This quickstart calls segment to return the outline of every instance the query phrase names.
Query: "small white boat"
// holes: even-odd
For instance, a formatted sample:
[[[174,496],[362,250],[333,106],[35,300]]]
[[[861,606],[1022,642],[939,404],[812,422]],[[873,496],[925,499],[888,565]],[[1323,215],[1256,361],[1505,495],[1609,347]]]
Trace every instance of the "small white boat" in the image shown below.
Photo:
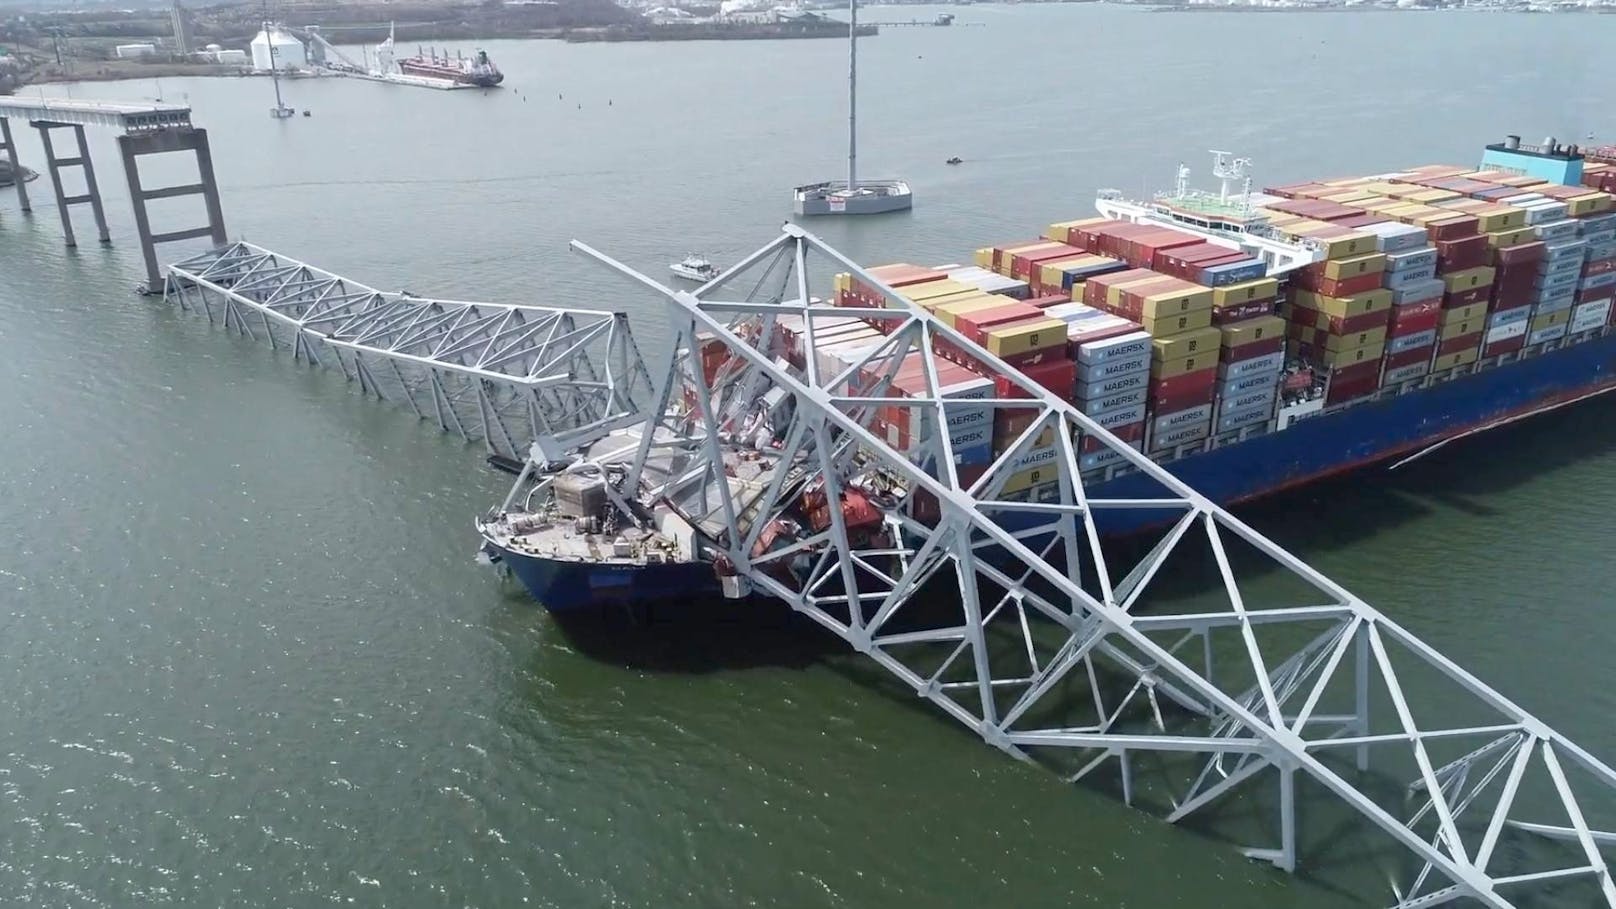
[[[698,255],[688,255],[682,260],[670,265],[670,270],[677,276],[691,280],[705,283],[719,276],[721,270],[706,258]]]

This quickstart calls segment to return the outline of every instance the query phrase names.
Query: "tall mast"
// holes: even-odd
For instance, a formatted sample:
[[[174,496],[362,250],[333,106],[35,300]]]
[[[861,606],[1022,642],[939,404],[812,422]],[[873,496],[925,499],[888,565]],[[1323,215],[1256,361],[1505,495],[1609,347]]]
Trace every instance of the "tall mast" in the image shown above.
[[[849,121],[848,190],[853,191],[857,185],[856,162],[856,41],[858,0],[850,0],[850,55],[849,78]]]

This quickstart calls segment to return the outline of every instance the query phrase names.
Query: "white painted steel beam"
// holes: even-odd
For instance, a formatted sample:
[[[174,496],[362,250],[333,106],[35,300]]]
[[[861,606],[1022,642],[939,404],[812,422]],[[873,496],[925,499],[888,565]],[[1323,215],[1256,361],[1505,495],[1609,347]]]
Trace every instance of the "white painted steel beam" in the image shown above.
[[[579,445],[645,419],[642,408],[651,391],[650,380],[624,314],[605,311],[427,299],[399,292],[383,292],[260,247],[238,241],[169,266],[164,297],[187,308],[196,307],[227,328],[292,350],[294,358],[339,367],[367,393],[403,403],[420,418],[430,414],[443,430],[484,442],[490,452],[519,461],[527,458],[534,443],[543,440],[552,452]]]
[[[1276,786],[1271,844],[1246,850],[1289,870],[1305,859],[1309,798],[1332,796],[1413,859],[1411,879],[1393,895],[1399,906],[1434,905],[1459,899],[1504,908],[1542,883],[1586,885],[1584,905],[1616,906],[1604,856],[1616,821],[1616,771],[1466,672],[1383,614],[1216,505],[1061,399],[908,300],[817,238],[789,224],[778,238],[696,292],[675,291],[577,242],[573,246],[662,296],[680,353],[665,377],[631,477],[671,448],[692,453],[686,487],[718,492],[687,500],[693,521],[719,525],[717,545],[757,592],[782,599],[893,673],[903,683],[1013,757],[1045,761],[1077,780],[1116,760],[1126,801],[1139,797],[1137,752],[1155,752],[1164,767],[1151,795],[1171,794],[1161,809],[1174,821],[1227,806],[1254,785]],[[717,450],[722,442],[811,470],[833,503],[838,489],[856,489],[883,502],[880,530],[855,533],[835,506],[825,527],[770,552],[757,549],[761,523],[802,517],[803,489],[773,482],[742,527]],[[964,405],[1027,420],[1025,429],[980,477],[962,479],[946,425]],[[814,363],[815,319],[873,316],[887,317],[894,333],[828,371]],[[971,358],[1002,379],[994,398],[964,404],[944,396],[936,363],[942,354]],[[1107,500],[1078,466],[1084,450],[1107,450],[1157,492]],[[1106,517],[1151,508],[1170,529],[1142,558],[1102,534]],[[1177,574],[1168,561],[1196,551],[1203,570],[1215,572],[1218,605],[1183,606],[1162,588]],[[882,296],[880,312],[840,305],[828,286],[815,293],[808,276],[841,270]],[[1047,501],[1027,502],[1017,461],[1052,436],[1055,450]],[[1266,604],[1238,582],[1254,566],[1307,589],[1294,603]],[[1353,754],[1408,782],[1423,808],[1388,799],[1350,764]],[[919,385],[900,395],[890,386],[898,361],[918,352],[924,364]],[[799,323],[809,353],[803,369],[790,365],[780,326]],[[1459,703],[1432,709],[1421,688],[1438,683]],[[756,281],[749,300],[718,299],[719,291]],[[1505,833],[1534,840],[1540,848],[1497,849]],[[908,441],[887,426],[908,423]]]
[[[158,102],[114,102],[82,99],[3,96],[0,100],[0,117],[22,119],[70,125],[110,127],[133,133],[191,127],[191,110],[188,106]]]

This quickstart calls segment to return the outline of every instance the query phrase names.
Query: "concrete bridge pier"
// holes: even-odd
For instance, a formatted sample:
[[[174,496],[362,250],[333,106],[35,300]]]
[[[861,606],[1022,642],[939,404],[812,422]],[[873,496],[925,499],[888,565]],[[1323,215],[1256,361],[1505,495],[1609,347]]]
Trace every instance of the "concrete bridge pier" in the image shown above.
[[[118,137],[147,275],[144,293],[159,294],[164,293],[164,283],[156,254],[156,244],[208,236],[215,247],[225,246],[228,242],[206,129],[189,128],[181,130],[172,129],[128,134]],[[195,153],[199,182],[150,190],[144,189],[140,178],[138,160],[142,156],[177,151],[190,151]],[[156,199],[179,197],[189,195],[202,195],[208,220],[205,226],[157,234],[152,233],[146,202]]]
[[[0,116],[0,149],[6,152],[18,195],[21,212],[31,212],[31,206],[26,187],[26,183],[13,140],[8,117]]]
[[[77,246],[71,220],[70,206],[89,202],[97,225],[99,239],[102,244],[110,244],[110,236],[83,125],[48,121],[31,121],[31,125],[39,130],[49,173],[62,222],[66,245],[71,248]],[[50,132],[55,129],[70,129],[74,132],[79,152],[76,157],[57,158]],[[66,195],[61,178],[61,168],[77,166],[82,169],[86,186],[84,194],[73,196]]]

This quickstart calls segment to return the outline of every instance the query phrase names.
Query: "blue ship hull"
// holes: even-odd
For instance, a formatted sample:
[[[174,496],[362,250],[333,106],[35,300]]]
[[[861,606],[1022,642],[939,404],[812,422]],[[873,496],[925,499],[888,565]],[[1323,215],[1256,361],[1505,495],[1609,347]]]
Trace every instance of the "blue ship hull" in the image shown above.
[[[1212,500],[1227,505],[1262,496],[1415,451],[1459,434],[1575,399],[1616,383],[1616,333],[1551,352],[1489,369],[1414,392],[1305,419],[1283,430],[1174,461],[1165,466],[1170,472]],[[505,553],[505,559],[535,598],[553,613],[586,609],[609,603],[715,596],[718,588],[711,566],[690,563],[640,567],[580,564]],[[1156,498],[1163,493],[1154,480],[1133,472],[1089,488],[1096,498]],[[1101,531],[1110,534],[1128,533],[1174,517],[1161,511],[1131,510],[1096,513]]]

